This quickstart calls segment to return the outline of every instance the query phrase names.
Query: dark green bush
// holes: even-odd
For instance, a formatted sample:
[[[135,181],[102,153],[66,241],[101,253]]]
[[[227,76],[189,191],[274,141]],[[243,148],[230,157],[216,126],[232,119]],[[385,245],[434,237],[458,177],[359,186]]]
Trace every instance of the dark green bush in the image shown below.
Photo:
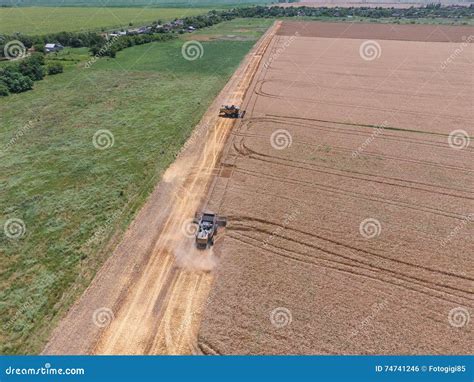
[[[47,66],[48,75],[53,75],[58,74],[63,72],[63,65],[60,63],[52,63]]]
[[[0,83],[0,97],[7,96],[8,96],[10,92],[9,91],[7,86],[2,80]]]
[[[7,69],[0,73],[0,78],[6,85],[8,89],[11,93],[18,93],[26,91],[32,89],[33,85],[33,80],[29,77],[24,75],[19,72],[12,70]]]
[[[40,53],[34,53],[29,57],[21,61],[18,66],[19,71],[22,75],[27,76],[33,81],[38,81],[43,79],[44,75],[43,67],[44,63],[44,55]]]

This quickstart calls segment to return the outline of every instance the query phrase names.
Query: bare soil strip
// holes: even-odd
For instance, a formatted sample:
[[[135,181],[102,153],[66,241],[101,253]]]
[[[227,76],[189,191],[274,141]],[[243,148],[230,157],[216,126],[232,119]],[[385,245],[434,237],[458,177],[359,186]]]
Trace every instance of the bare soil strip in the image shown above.
[[[466,42],[474,43],[474,37],[468,38],[474,35],[474,28],[470,26],[417,25],[378,24],[362,23],[337,23],[289,21],[284,23],[278,32],[278,35],[285,36],[291,36],[296,35],[307,37],[319,37],[349,39],[395,40],[408,41],[439,42]]]
[[[211,286],[214,270],[219,258],[212,251],[204,252],[196,250],[187,224],[197,211],[207,205],[207,192],[217,171],[222,149],[236,121],[228,119],[218,119],[217,114],[220,104],[241,104],[268,45],[280,25],[276,22],[259,41],[240,66],[208,111],[176,161],[169,169],[127,232],[123,240],[100,271],[91,285],[54,332],[50,341],[44,350],[43,354],[193,354],[197,348],[197,332],[200,321],[200,313]]]
[[[473,44],[381,40],[379,55],[368,61],[359,52],[364,39],[339,38],[339,31],[349,25],[326,24],[325,38],[321,38],[320,24],[285,22],[271,43],[245,101],[247,112],[245,120],[233,133],[222,160],[227,169],[225,176],[218,177],[210,200],[222,200],[218,210],[229,218],[226,234],[220,247],[220,262],[199,333],[199,348],[207,354],[468,354],[472,346],[472,313],[474,309],[473,245],[474,149],[466,136],[473,137],[472,72]],[[465,130],[464,147],[451,147],[448,136],[455,130]],[[410,40],[424,39],[426,34],[407,26],[398,33]],[[363,26],[364,38],[384,37],[380,30],[370,34]],[[441,66],[447,57],[453,57],[449,65]],[[453,312],[460,312],[456,321]]]

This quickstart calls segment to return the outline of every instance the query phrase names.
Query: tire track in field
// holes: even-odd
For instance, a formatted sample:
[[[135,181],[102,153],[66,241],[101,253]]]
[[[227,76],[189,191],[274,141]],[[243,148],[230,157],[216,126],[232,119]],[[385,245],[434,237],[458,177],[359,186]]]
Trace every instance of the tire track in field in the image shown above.
[[[287,158],[277,158],[279,157],[259,153],[249,148],[243,143],[244,150],[235,149],[240,153],[244,153],[250,159],[269,163],[275,165],[300,169],[323,174],[336,176],[342,178],[357,180],[361,180],[367,182],[375,183],[425,192],[433,194],[440,195],[469,200],[474,200],[474,197],[461,195],[418,187],[413,186],[409,184],[414,184],[424,185],[430,187],[444,188],[448,190],[454,190],[441,186],[397,178],[388,177],[379,175],[374,175],[340,169],[333,169],[333,171],[318,169],[319,168],[331,169],[330,167],[317,165],[302,161],[298,161]],[[394,181],[403,182],[408,184],[400,184],[394,183]],[[305,166],[290,163],[297,163],[307,165]],[[389,181],[381,180],[377,178],[390,180]]]
[[[359,124],[336,121],[331,121],[291,116],[285,116],[267,115],[267,117],[255,118],[248,119],[244,122],[245,132],[233,132],[234,135],[246,137],[260,137],[265,138],[264,134],[249,133],[250,130],[257,128],[259,124],[271,123],[272,125],[293,126],[306,130],[313,130],[329,132],[335,135],[348,135],[359,136],[362,138],[369,138],[373,133],[375,129],[383,130],[384,133],[377,136],[377,139],[383,141],[393,141],[396,143],[406,143],[429,147],[433,147],[444,150],[449,153],[452,153],[452,149],[448,144],[447,138],[450,134],[445,134],[427,131],[409,129],[378,125],[371,125]],[[464,171],[473,172],[474,170],[463,167],[458,167],[450,165],[441,165],[437,162],[423,161],[419,163],[425,163],[445,168],[457,168]],[[415,134],[436,137],[443,141],[434,141],[412,137]],[[474,149],[469,146],[462,151],[456,154],[468,156],[474,154]],[[390,134],[390,131],[401,133],[413,134],[409,136],[402,136]],[[317,146],[319,145],[304,141],[295,141],[303,145],[306,144],[309,146]],[[347,151],[352,152],[354,148],[349,149],[345,148]],[[318,123],[325,123],[331,126],[321,125]],[[404,159],[403,157],[393,157],[395,158]]]
[[[375,90],[370,87],[344,86],[337,86],[335,83],[330,86],[324,85],[317,83],[318,88],[334,90],[340,90],[341,92],[352,91],[357,91],[370,92],[370,94],[380,94],[384,95],[386,94],[407,97],[405,96],[423,98],[429,100],[437,97],[441,100],[444,100],[444,95],[437,93],[424,94],[419,92],[411,94],[390,90],[386,88],[383,90],[375,89]],[[294,85],[300,85],[300,87],[309,88],[313,88],[313,86],[301,81],[292,81],[279,78],[278,79],[262,80],[260,83],[260,90],[266,83],[278,81],[279,84],[290,84],[297,88],[299,87]],[[346,76],[352,79],[353,75],[346,72],[341,72],[324,71],[320,72],[321,77],[325,74],[335,74],[339,76]],[[360,66],[353,65],[354,69],[360,70]],[[403,68],[399,68],[396,72],[404,72]],[[346,83],[342,79],[339,83]],[[372,73],[374,69],[371,67],[370,72]],[[407,72],[414,72],[411,70],[407,70]],[[384,76],[379,77],[384,79]]]
[[[324,120],[316,118],[312,118],[296,116],[290,116],[270,114],[266,114],[267,117],[279,118],[285,120],[295,120],[309,122],[318,122],[327,123],[333,125],[340,125],[352,127],[375,128],[380,127],[380,124],[374,125],[375,124],[360,123],[337,121]],[[387,131],[394,131],[402,133],[419,134],[431,136],[446,138],[450,135],[446,133],[435,132],[427,130],[426,131],[413,129],[396,127],[390,126],[386,126],[383,128]],[[474,151],[474,148],[468,148],[469,150]]]
[[[318,183],[278,176],[256,171],[248,170],[237,167],[235,167],[234,172],[243,174],[261,179],[263,178],[286,184],[301,185],[320,190],[326,193],[337,194],[344,195],[356,199],[360,199],[393,205],[400,208],[406,208],[429,213],[440,216],[443,216],[460,220],[465,220],[465,216],[438,209],[406,202],[397,202],[391,199],[372,197],[368,195],[352,191],[342,190],[338,187],[330,186]]]
[[[263,137],[263,135],[259,135],[255,133],[248,133],[255,125],[268,123],[277,124],[285,126],[294,126],[306,130],[312,130],[328,132],[332,134],[357,136],[362,138],[366,138],[370,137],[375,129],[380,129],[385,132],[376,138],[382,141],[393,141],[396,143],[407,143],[430,147],[434,147],[448,151],[452,150],[445,138],[449,136],[444,134],[439,135],[421,131],[407,130],[400,128],[378,125],[371,126],[365,125],[348,124],[343,122],[329,121],[325,121],[314,119],[305,118],[306,123],[297,121],[303,120],[300,117],[276,116],[271,117],[249,118],[243,123],[246,128],[246,132],[240,134],[234,131],[233,135]],[[442,141],[435,141],[417,138],[410,136],[405,136],[390,134],[391,131],[396,131],[400,133],[406,132],[423,135],[433,135],[444,139]],[[321,122],[325,123],[332,126],[321,125]],[[366,130],[361,130],[360,127],[368,129]],[[343,126],[351,126],[349,127],[341,127]]]
[[[268,93],[262,90],[262,83],[256,85],[255,92],[256,94],[264,98],[282,99],[288,102],[293,101],[315,104],[329,105],[352,109],[362,109],[371,110],[379,112],[386,112],[411,115],[416,116],[433,117],[432,113],[427,113],[420,111],[405,110],[394,108],[384,108],[364,105],[329,101],[325,100],[320,101],[312,99],[297,97],[290,97]],[[455,119],[463,121],[467,124],[471,122],[471,119],[457,115],[443,114],[439,114],[437,118]]]
[[[434,162],[384,154],[376,152],[372,152],[369,150],[365,150],[359,155],[363,157],[367,156],[385,159],[389,159],[403,162],[412,163],[429,166],[436,168],[454,170],[469,173],[474,172],[474,169],[446,164],[441,164]],[[243,138],[259,138],[263,140],[268,140],[270,136],[262,134],[257,134],[241,133],[234,133],[235,136]],[[414,140],[408,143],[432,146],[438,148],[446,149],[448,152],[453,150],[446,144],[442,145],[430,145],[426,143],[427,141],[421,142],[418,140]],[[343,146],[330,145],[334,151],[349,153],[349,157],[354,151],[355,147],[348,148]],[[298,145],[312,147],[316,148],[320,147],[320,144],[315,144],[304,141],[293,139],[293,143],[297,143]],[[285,127],[289,125],[298,126],[304,129],[304,125],[294,125],[290,123],[283,123],[278,121],[273,124],[280,124]],[[332,130],[326,129],[326,131],[331,131],[332,133],[339,134],[338,130]],[[465,155],[468,156],[471,154],[467,146]],[[377,139],[383,139],[384,135],[377,136]],[[363,135],[355,133],[368,138],[370,134]],[[463,153],[458,153],[456,154],[460,155]]]
[[[297,198],[293,195],[290,197],[285,196],[280,193],[271,193],[261,189],[255,190],[250,190],[242,186],[239,186],[235,184],[232,184],[232,187],[226,192],[235,194],[236,198],[238,196],[246,195],[250,198],[259,197],[257,196],[262,195],[267,196],[276,199],[281,199],[285,201],[290,205],[293,203],[295,203],[302,208],[319,208],[320,205],[311,201],[311,199],[303,199]],[[420,230],[421,227],[414,227],[411,232],[415,231],[425,239],[439,244],[439,241],[434,239],[433,234],[428,234],[427,232]],[[333,234],[336,233],[344,235],[345,231],[338,231],[334,228],[325,228],[321,226],[318,226],[318,230]],[[345,212],[340,210],[339,214],[342,215],[353,216],[349,211]],[[401,230],[404,227],[400,227]],[[227,196],[230,198],[230,195]]]
[[[375,273],[372,275],[358,271],[357,267],[349,266],[346,268],[332,264],[335,262],[327,259],[317,259],[306,256],[294,250],[289,250],[279,247],[269,246],[264,249],[266,251],[298,263],[313,266],[318,266],[330,269],[356,277],[360,277],[384,284],[388,284],[392,286],[398,287],[434,298],[447,302],[455,304],[460,304],[459,299],[457,300],[445,297],[447,293],[439,291],[435,289],[427,287],[418,283],[404,283],[402,279],[398,278],[399,282],[388,279],[381,278],[380,272]],[[229,238],[245,244],[252,248],[257,248],[262,251],[262,248],[253,243],[256,239],[243,235],[230,234]],[[418,286],[428,289],[428,292],[422,289],[416,288]]]
[[[369,150],[365,150],[359,155],[362,157],[371,157],[381,159],[412,163],[419,165],[432,167],[440,169],[445,169],[468,173],[474,172],[474,169],[470,169],[465,167],[461,167],[450,165],[444,165],[433,162],[413,159],[384,154],[376,152],[372,152]],[[331,145],[331,150],[338,152],[347,153],[348,159],[354,151],[354,149],[340,146]],[[240,134],[240,138],[258,138],[267,141],[269,140],[269,135]],[[312,147],[316,149],[322,146],[319,144],[313,144],[306,142],[297,140],[293,140],[293,143],[303,146]],[[237,142],[234,147],[243,156],[248,155]],[[466,190],[459,189],[459,191],[464,191]]]
[[[278,157],[274,155],[268,155],[254,150],[248,147],[243,140],[234,145],[235,150],[242,156],[248,157],[252,159],[266,161],[274,164],[298,168],[340,176],[344,176],[337,173],[338,172],[349,173],[353,178],[352,174],[354,174],[371,177],[385,179],[392,181],[404,182],[411,183],[423,186],[441,188],[450,191],[455,191],[464,192],[470,194],[474,194],[470,189],[466,189],[447,187],[442,185],[416,181],[399,178],[380,175],[375,175],[353,170],[350,171],[312,163],[305,161],[299,161],[297,160]],[[307,165],[308,167],[286,164],[285,162],[290,162]],[[311,168],[317,168],[334,170],[334,172],[317,170]],[[424,191],[438,193],[437,191],[430,190],[419,188],[415,188]],[[464,198],[463,196],[445,193],[442,193],[450,196]],[[358,177],[355,179],[361,179],[369,181],[374,181],[376,180],[367,179],[362,177]],[[393,184],[389,182],[383,182],[381,183],[395,185],[402,187],[402,185]],[[270,158],[268,159],[261,159],[263,158]]]
[[[261,227],[248,226],[247,223],[257,222],[261,225],[269,225],[290,230],[306,236],[327,242],[333,245],[344,247],[351,251],[361,252],[373,257],[376,257],[387,261],[394,262],[400,265],[418,268],[435,274],[433,276],[442,275],[462,279],[467,281],[474,282],[474,278],[461,275],[417,264],[416,265],[406,261],[394,259],[390,257],[370,251],[359,248],[340,241],[328,238],[314,233],[310,233],[296,228],[284,227],[277,223],[253,217],[242,217],[232,216],[232,219],[238,224],[242,224],[241,228],[246,228],[250,231],[254,230],[263,230],[263,233],[268,234],[272,234],[273,231],[268,231]],[[236,226],[232,225],[229,229],[229,231],[238,231],[238,225]],[[293,239],[281,236],[283,239],[290,241],[295,241]],[[316,247],[317,250],[322,248]]]
[[[244,231],[240,230],[233,232],[229,232],[228,236],[236,240],[244,242],[250,246],[259,250],[265,250],[289,259],[311,265],[324,266],[336,270],[348,273],[354,276],[369,278],[373,280],[401,287],[457,304],[464,304],[468,301],[472,306],[473,299],[465,296],[453,293],[452,290],[472,296],[471,292],[445,285],[428,281],[421,278],[407,275],[390,269],[372,265],[368,264],[333,251],[316,246],[303,241],[299,238],[295,240],[275,234],[274,235],[285,241],[296,243],[301,246],[319,250],[323,254],[337,258],[318,258],[307,253],[301,252],[295,249],[293,245],[291,250],[283,246],[275,246],[269,243],[264,247],[261,245],[253,244],[254,241],[261,243],[261,241],[250,235],[243,234]],[[349,263],[336,259],[340,257],[347,259]],[[254,228],[248,230],[248,232],[257,231],[259,229]],[[263,230],[264,234],[271,234],[273,233]],[[369,274],[363,272],[365,269]],[[251,239],[247,242],[245,239]]]

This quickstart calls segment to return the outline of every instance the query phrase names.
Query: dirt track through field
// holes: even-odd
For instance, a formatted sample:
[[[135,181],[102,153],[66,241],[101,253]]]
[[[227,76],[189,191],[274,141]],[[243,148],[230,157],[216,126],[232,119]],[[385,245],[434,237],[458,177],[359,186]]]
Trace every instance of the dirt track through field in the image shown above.
[[[196,342],[202,306],[210,290],[214,268],[218,260],[213,251],[203,252],[195,249],[189,221],[199,209],[207,205],[206,195],[216,172],[222,149],[236,121],[216,117],[220,104],[241,104],[266,49],[279,26],[278,21],[259,41],[246,58],[209,110],[189,141],[184,152],[166,172],[163,179],[126,234],[125,238],[104,266],[89,288],[56,330],[44,351],[45,354],[192,354],[197,350]]]

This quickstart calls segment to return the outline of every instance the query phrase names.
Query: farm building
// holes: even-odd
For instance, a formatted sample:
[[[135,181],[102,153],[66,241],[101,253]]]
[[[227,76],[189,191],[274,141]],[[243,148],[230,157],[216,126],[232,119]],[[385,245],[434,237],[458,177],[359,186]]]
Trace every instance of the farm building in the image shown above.
[[[61,44],[51,43],[46,43],[44,49],[46,53],[61,51],[60,50],[64,49],[64,48]]]

